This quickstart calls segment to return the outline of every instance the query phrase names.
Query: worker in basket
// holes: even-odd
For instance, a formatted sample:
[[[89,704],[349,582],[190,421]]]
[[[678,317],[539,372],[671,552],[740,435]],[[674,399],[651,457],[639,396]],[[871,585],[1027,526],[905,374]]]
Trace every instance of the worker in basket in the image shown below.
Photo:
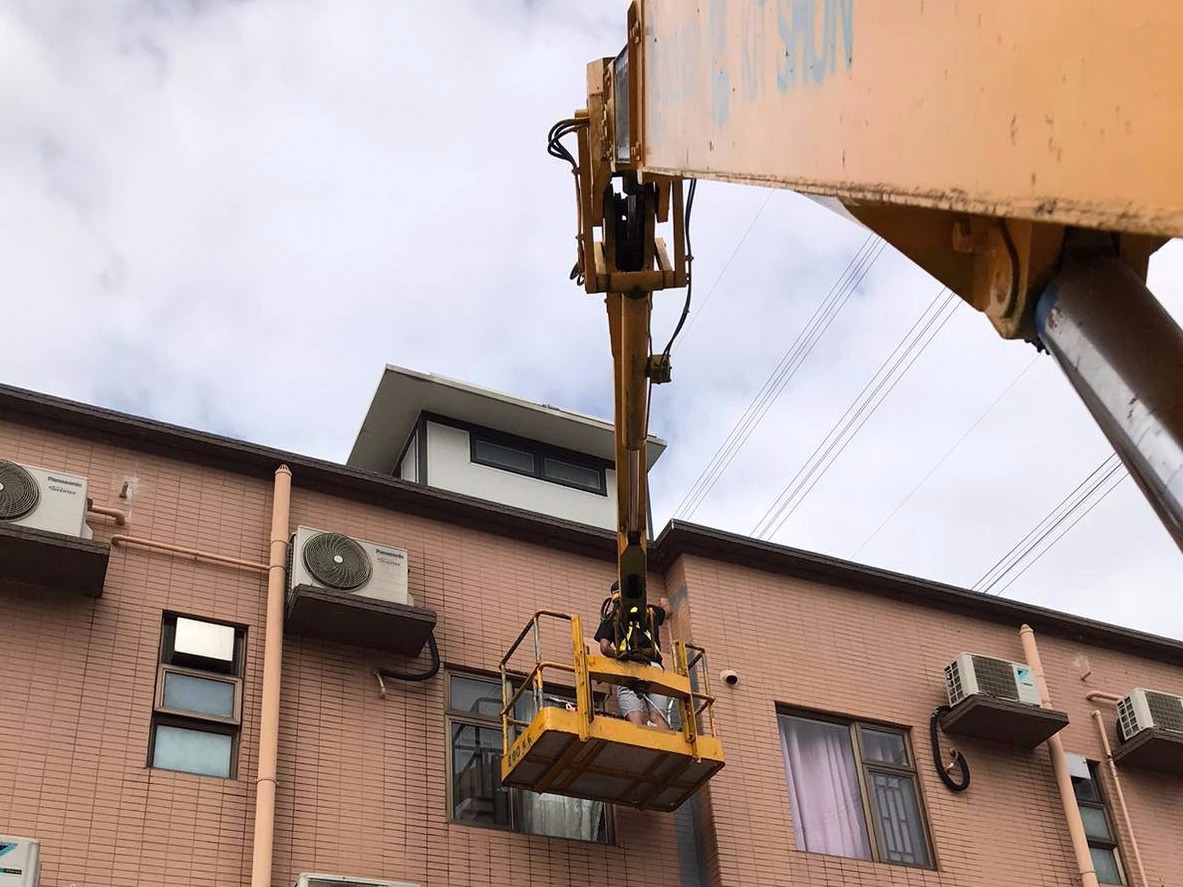
[[[648,605],[646,617],[628,619],[628,614],[618,614],[621,603],[618,580],[610,588],[611,593],[601,607],[602,620],[594,636],[604,656],[643,662],[663,669],[658,628],[664,623],[669,603],[665,597],[660,597],[658,605]],[[618,684],[615,691],[620,711],[629,722],[641,726],[648,725],[669,730],[670,698],[650,691],[647,684],[639,681],[629,685]],[[627,655],[627,650],[645,650],[644,655]],[[624,636],[618,636],[618,624]]]

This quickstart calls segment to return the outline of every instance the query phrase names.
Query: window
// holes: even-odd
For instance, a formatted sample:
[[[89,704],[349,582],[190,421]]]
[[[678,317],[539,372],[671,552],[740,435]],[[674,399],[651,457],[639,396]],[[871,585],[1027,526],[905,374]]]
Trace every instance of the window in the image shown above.
[[[778,718],[797,848],[809,852],[897,864],[930,867],[932,863],[918,788],[914,762],[906,732],[893,728],[808,715],[780,713]]]
[[[1088,776],[1072,776],[1072,782],[1084,827],[1096,876],[1100,883],[1121,885],[1125,883],[1122,873],[1115,836],[1103,797],[1095,762],[1082,762]]]
[[[597,802],[509,789],[500,783],[500,763],[502,752],[502,736],[500,716],[502,702],[500,681],[451,673],[448,680],[448,719],[450,781],[449,814],[451,821],[541,835],[606,843],[609,839],[605,805]],[[525,721],[533,714],[534,700],[527,695],[523,697],[517,716]],[[548,702],[565,704],[561,694],[548,694]]]
[[[474,436],[471,449],[473,460],[479,463],[512,471],[531,475],[536,474],[536,460],[532,451],[502,444]]]
[[[607,495],[605,470],[607,462],[572,452],[556,450],[543,444],[470,428],[470,459],[474,463],[512,472],[601,495]]]
[[[234,778],[238,736],[241,722],[244,631],[233,626],[166,614],[163,621],[155,701],[149,752],[150,767],[224,778]]]

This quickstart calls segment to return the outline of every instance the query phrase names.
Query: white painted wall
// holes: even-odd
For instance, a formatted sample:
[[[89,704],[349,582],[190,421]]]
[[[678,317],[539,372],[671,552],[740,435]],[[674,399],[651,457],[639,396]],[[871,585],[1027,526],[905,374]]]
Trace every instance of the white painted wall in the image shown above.
[[[607,469],[607,496],[586,492],[547,481],[471,462],[468,431],[434,423],[427,422],[427,485],[606,529],[616,529],[615,471]]]
[[[418,482],[418,438],[414,437],[408,447],[397,475],[404,480],[414,482]]]

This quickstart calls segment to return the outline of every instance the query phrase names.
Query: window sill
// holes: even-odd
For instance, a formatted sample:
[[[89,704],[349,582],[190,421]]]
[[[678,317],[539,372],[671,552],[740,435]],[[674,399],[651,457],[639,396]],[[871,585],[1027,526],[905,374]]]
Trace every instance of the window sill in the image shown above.
[[[602,841],[572,837],[564,837],[516,830],[509,826],[490,824],[449,819],[447,825],[463,828],[470,828],[499,833],[526,839],[540,839],[573,842],[585,845],[597,846],[609,848],[617,846],[616,840]]]
[[[882,867],[888,867],[894,869],[903,869],[916,872],[938,875],[940,870],[937,866],[927,864],[907,863],[883,861],[804,850],[793,848],[789,852],[797,855],[829,861],[860,866],[871,866],[878,870]]]

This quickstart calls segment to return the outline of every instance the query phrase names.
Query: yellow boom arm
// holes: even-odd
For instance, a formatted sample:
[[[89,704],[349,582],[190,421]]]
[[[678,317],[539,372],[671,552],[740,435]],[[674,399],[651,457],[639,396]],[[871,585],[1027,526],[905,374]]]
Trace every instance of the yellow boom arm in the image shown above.
[[[578,135],[579,272],[587,292],[607,294],[615,371],[621,598],[644,609],[645,545],[645,434],[649,384],[669,378],[668,355],[651,355],[648,321],[653,291],[688,284],[681,182],[701,178],[782,187],[814,195],[870,228],[987,316],[1002,337],[1030,341],[1057,359],[1176,540],[1183,548],[1183,334],[1143,286],[1150,255],[1170,237],[1183,236],[1183,178],[1178,161],[1183,134],[1183,4],[1175,0],[965,0],[955,3],[924,0],[636,0],[629,9],[626,45],[616,57],[589,63],[587,105],[570,123]],[[665,222],[672,230],[672,255],[656,229]]]

